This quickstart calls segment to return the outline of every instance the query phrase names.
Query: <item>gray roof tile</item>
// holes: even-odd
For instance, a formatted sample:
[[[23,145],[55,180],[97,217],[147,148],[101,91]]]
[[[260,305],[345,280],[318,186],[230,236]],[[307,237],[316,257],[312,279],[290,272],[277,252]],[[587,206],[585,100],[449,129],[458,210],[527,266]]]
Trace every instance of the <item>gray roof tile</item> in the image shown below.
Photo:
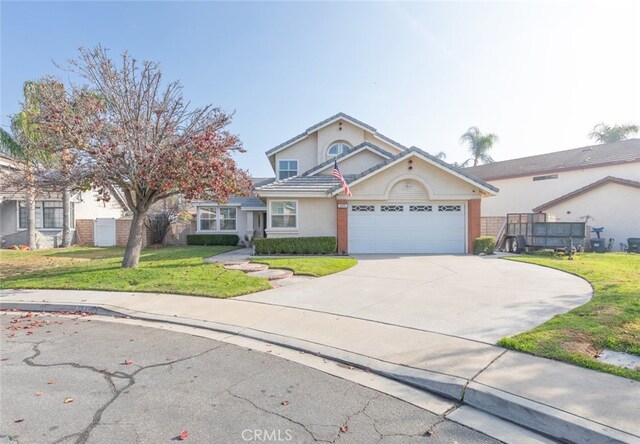
[[[272,191],[295,192],[310,193],[326,193],[335,185],[339,183],[333,176],[325,175],[319,175],[317,176],[297,176],[277,181],[259,188],[257,192]],[[346,181],[354,176],[345,176]]]
[[[358,151],[362,150],[366,148],[370,148],[387,158],[391,157],[392,154],[377,146],[368,142],[364,142],[360,144],[335,157],[335,159],[339,161],[341,159]],[[334,163],[334,158],[332,158],[312,168],[301,174],[303,176],[307,176],[313,173],[321,170]]]
[[[618,163],[640,161],[640,139],[630,139],[621,141],[598,145],[587,146],[568,150],[496,162],[465,168],[464,171],[486,180],[549,173],[580,168],[585,168]]]

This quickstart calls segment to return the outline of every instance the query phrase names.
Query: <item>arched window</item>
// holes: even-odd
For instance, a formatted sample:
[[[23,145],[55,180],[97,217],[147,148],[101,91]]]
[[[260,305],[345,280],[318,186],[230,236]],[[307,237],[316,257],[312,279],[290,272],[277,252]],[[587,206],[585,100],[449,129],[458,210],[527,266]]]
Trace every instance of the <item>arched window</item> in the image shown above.
[[[329,147],[327,151],[328,158],[329,157],[335,157],[347,151],[351,148],[351,146],[345,142],[333,142]]]

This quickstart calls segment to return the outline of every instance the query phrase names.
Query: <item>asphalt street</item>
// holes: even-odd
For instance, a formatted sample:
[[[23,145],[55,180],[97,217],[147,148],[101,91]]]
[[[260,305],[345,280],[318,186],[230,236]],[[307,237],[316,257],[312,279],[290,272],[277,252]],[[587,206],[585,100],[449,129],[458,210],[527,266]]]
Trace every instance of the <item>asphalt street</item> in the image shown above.
[[[29,314],[20,312],[1,312],[0,317],[0,382],[0,443],[154,443],[186,441],[195,443],[308,442],[361,443],[495,443],[493,439],[413,405],[374,390],[269,354],[201,337],[153,328],[100,321],[99,316]]]

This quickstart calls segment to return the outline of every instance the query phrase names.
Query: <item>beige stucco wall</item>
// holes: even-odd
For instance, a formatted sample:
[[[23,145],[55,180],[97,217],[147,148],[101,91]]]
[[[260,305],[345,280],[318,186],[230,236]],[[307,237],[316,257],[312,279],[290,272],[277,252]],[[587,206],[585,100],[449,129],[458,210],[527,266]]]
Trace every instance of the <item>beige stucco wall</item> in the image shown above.
[[[377,137],[371,133],[365,132],[365,140],[389,152],[393,155],[397,154],[402,151],[402,150],[392,145]]]
[[[299,174],[327,160],[327,149],[335,142],[345,142],[353,147],[367,141],[386,150],[392,154],[397,154],[400,150],[365,130],[344,120],[333,123],[311,134],[306,138],[275,154],[275,166],[277,171],[278,164],[278,160],[292,160],[297,159],[299,163]],[[381,158],[377,157],[377,163],[379,163]],[[344,170],[342,174],[348,174]],[[362,158],[361,163],[366,159]]]
[[[317,165],[318,163],[316,158],[317,142],[317,137],[315,132],[308,137],[285,149],[275,154],[276,164],[275,162],[276,174],[278,174],[278,160],[298,160],[299,170],[299,174]]]
[[[301,237],[324,236],[336,236],[337,206],[336,198],[307,198],[285,199],[275,198],[273,199],[267,199],[268,212],[267,231],[267,237]],[[270,200],[296,200],[298,203],[297,215],[298,219],[298,229],[270,229]]]
[[[415,156],[408,159],[403,160],[398,163],[351,187],[353,198],[358,200],[369,199],[384,199],[395,184],[401,180],[409,180],[416,181],[424,185],[428,191],[430,200],[463,200],[479,198],[479,190],[472,185]]]
[[[354,175],[366,170],[384,161],[385,158],[368,150],[364,149],[364,150],[359,151],[351,156],[339,161],[339,168],[343,176],[344,175]],[[322,171],[317,174],[319,175],[332,175],[333,171],[333,165],[330,165]]]
[[[631,237],[640,237],[640,189],[613,183],[609,183],[545,210],[549,214],[555,216],[557,221],[564,222],[584,222],[585,220],[582,216],[588,215],[592,217],[587,224],[592,227],[604,227],[605,229],[601,236],[607,239],[615,238],[614,249],[619,252],[619,242],[627,243],[627,239]]]
[[[504,216],[508,213],[531,212],[533,208],[608,176],[640,181],[640,162],[577,170],[558,173],[558,179],[543,180],[534,182],[530,176],[499,180],[488,181],[500,189],[499,195],[483,201],[482,217],[497,216]],[[619,199],[614,194],[610,199]]]
[[[123,213],[122,209],[117,202],[113,198],[107,202],[96,200],[96,193],[93,191],[88,191],[80,193],[79,200],[75,199],[74,211],[76,219],[116,218],[122,217]]]

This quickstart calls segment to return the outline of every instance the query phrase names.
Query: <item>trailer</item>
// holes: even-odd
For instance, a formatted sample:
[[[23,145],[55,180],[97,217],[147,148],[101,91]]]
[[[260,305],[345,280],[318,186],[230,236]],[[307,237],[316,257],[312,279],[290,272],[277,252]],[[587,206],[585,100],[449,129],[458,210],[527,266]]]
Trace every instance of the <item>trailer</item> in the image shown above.
[[[586,236],[586,222],[556,222],[548,221],[547,213],[508,213],[507,218],[504,239],[504,251],[515,253],[519,253],[541,249],[564,250],[568,248],[575,248],[579,251],[584,248]]]

